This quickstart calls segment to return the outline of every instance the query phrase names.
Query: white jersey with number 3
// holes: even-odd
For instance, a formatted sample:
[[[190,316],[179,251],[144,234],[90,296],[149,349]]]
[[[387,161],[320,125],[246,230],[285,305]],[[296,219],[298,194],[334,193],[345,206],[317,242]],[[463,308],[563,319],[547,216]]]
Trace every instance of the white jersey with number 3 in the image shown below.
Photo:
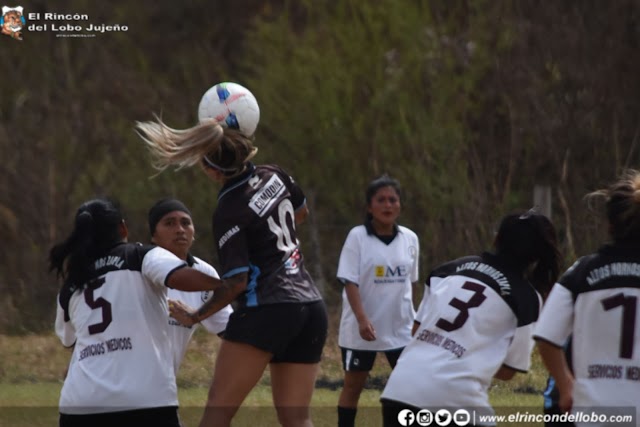
[[[184,267],[186,263],[162,248],[123,243],[116,246],[105,256],[95,262],[95,273],[86,286],[70,294],[62,292],[59,296],[55,331],[65,346],[75,345],[60,397],[60,412],[66,414],[86,414],[178,405],[176,385],[167,319],[168,312],[166,280],[171,271]]]
[[[474,257],[465,257],[444,265],[439,269],[454,272],[449,277],[435,281],[422,310],[423,317],[418,319],[420,326],[409,345],[405,348],[382,393],[381,397],[423,408],[485,408],[485,413],[491,413],[488,397],[488,388],[494,375],[503,364],[515,370],[526,372],[530,365],[530,355],[533,345],[531,337],[533,325],[537,317],[541,301],[538,294],[528,282],[500,262],[499,258],[491,254]]]

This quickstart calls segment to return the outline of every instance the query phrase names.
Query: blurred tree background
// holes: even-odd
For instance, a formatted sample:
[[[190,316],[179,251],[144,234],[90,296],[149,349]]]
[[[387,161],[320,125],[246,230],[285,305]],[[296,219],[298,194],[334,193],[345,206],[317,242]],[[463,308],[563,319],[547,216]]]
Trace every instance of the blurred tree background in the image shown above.
[[[86,199],[108,194],[125,207],[132,240],[147,242],[146,210],[160,197],[176,196],[192,207],[198,238],[193,252],[217,265],[209,221],[216,202],[217,188],[197,170],[167,171],[156,177],[143,146],[133,129],[135,121],[151,120],[155,112],[175,129],[195,124],[200,96],[217,81],[236,81],[250,88],[260,102],[262,117],[256,136],[259,163],[279,163],[302,184],[313,216],[301,229],[301,240],[308,265],[333,309],[339,308],[339,290],[335,275],[340,248],[349,229],[364,217],[364,189],[371,179],[385,172],[400,180],[404,188],[402,223],[415,230],[421,239],[422,278],[438,262],[489,248],[497,220],[509,210],[531,207],[536,184],[551,188],[552,217],[560,232],[566,266],[580,255],[597,247],[606,237],[606,226],[583,202],[584,195],[609,183],[626,167],[639,167],[640,104],[640,3],[636,0],[598,1],[381,0],[373,2],[357,0],[237,0],[229,2],[194,0],[183,4],[169,1],[95,2],[87,0],[32,1],[22,4],[26,13],[88,13],[90,22],[52,22],[61,25],[116,24],[129,26],[126,32],[98,33],[95,38],[59,38],[52,32],[24,32],[22,43],[0,35],[3,59],[0,70],[0,333],[40,331],[51,329],[58,283],[47,270],[48,249],[70,231],[76,207]]]

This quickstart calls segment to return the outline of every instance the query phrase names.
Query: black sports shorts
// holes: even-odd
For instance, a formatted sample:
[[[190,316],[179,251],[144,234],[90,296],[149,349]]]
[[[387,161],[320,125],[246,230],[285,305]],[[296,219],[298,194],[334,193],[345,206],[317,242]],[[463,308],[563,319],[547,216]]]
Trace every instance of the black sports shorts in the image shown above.
[[[177,407],[172,406],[114,412],[80,415],[60,414],[59,423],[59,427],[84,427],[88,426],[95,427],[137,427],[149,425],[160,427],[180,427],[180,424],[177,412]]]
[[[362,350],[358,350],[341,347],[343,369],[346,371],[370,371],[373,367],[378,351]],[[384,353],[392,369],[394,368],[404,348],[404,347],[395,349],[378,352]]]
[[[306,363],[311,364],[320,362],[323,349],[327,335],[328,323],[325,303],[321,300],[307,303],[287,303],[271,304],[255,307],[245,307],[233,312],[230,317],[223,338],[228,341],[245,343],[273,354],[272,363]]]

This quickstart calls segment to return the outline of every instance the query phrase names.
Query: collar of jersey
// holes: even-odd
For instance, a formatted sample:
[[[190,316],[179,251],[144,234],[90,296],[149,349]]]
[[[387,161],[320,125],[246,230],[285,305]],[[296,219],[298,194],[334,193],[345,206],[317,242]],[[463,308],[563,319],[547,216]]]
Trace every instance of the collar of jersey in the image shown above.
[[[249,162],[247,165],[247,170],[239,175],[227,181],[220,191],[218,198],[218,201],[228,193],[234,189],[239,187],[245,184],[252,176],[255,172],[256,167],[253,163]]]
[[[374,228],[373,227],[371,220],[366,220],[364,224],[365,227],[368,235],[372,235],[384,242],[384,240],[376,233]],[[397,224],[394,224],[393,229],[393,235],[392,233],[393,238],[389,241],[392,242],[395,238],[400,230]]]

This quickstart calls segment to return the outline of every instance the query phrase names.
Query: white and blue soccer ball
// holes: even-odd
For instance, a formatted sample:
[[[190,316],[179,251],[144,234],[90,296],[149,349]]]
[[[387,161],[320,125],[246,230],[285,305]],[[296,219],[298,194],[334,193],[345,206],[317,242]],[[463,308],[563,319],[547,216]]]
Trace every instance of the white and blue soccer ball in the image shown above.
[[[239,84],[230,82],[223,82],[215,85],[208,90],[203,96],[200,102],[198,110],[198,115],[200,122],[209,119],[214,119],[223,126],[238,130],[248,137],[254,134],[259,122],[260,115],[260,111],[258,103],[254,95],[246,88]]]

